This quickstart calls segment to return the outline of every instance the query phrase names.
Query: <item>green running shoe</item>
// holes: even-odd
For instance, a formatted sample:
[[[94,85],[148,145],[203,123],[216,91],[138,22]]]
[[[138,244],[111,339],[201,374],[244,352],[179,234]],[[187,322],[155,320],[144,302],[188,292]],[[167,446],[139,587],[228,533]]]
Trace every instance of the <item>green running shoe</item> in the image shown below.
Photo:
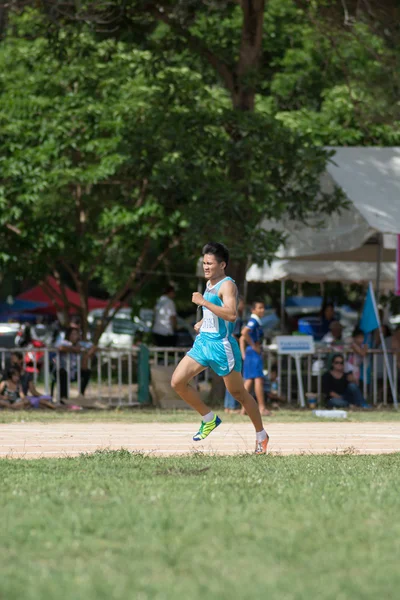
[[[194,441],[200,441],[206,438],[214,429],[220,425],[222,421],[221,420],[217,415],[215,415],[213,420],[209,422],[201,422],[200,428],[193,438]]]

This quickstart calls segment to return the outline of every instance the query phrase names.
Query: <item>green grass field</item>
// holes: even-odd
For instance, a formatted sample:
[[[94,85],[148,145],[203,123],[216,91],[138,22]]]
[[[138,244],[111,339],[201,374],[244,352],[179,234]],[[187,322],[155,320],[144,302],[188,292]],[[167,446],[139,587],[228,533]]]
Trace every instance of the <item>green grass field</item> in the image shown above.
[[[116,409],[104,411],[88,410],[77,412],[61,412],[41,410],[19,411],[0,411],[0,423],[31,422],[106,422],[148,423],[158,422],[162,423],[191,422],[197,421],[200,417],[192,410],[160,410],[159,409]],[[309,409],[284,409],[277,411],[273,411],[273,416],[264,418],[265,422],[326,422],[326,418],[321,419],[314,416]],[[400,421],[400,412],[387,407],[387,409],[349,412],[347,421],[357,422],[386,421]],[[225,422],[248,422],[248,418],[237,414],[226,415],[223,408],[219,410],[215,409]]]
[[[1,525],[0,598],[6,600],[131,600],[187,599],[203,597],[208,599],[361,600],[398,597],[400,537],[398,490],[400,485],[400,455],[377,456],[215,457],[194,455],[178,458],[153,458],[121,452],[98,453],[73,459],[0,460],[2,510],[0,514]]]

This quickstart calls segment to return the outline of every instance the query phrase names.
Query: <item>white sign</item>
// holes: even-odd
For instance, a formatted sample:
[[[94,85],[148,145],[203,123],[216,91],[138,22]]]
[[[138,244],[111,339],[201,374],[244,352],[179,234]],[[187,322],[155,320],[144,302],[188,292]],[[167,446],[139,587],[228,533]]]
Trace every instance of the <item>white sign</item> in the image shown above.
[[[313,354],[315,350],[314,340],[312,336],[277,336],[278,353],[288,355],[296,355]]]

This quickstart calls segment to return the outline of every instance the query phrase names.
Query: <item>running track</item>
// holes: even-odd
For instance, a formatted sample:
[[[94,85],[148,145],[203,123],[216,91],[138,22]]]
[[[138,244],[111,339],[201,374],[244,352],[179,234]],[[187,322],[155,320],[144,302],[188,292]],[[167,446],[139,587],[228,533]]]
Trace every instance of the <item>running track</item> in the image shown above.
[[[84,452],[93,452],[98,449],[106,449],[115,450],[124,448],[130,451],[138,451],[153,455],[164,456],[201,452],[207,454],[238,454],[252,452],[254,448],[254,434],[251,425],[246,423],[223,423],[205,442],[197,443],[191,442],[191,436],[197,431],[198,423],[142,423],[138,424],[116,423],[90,423],[86,424],[58,423],[30,423],[0,424],[0,457],[17,458],[28,458],[76,456]],[[375,423],[319,422],[317,423],[272,423],[267,425],[270,436],[270,452],[276,455],[334,453],[373,454],[400,452],[400,422]]]

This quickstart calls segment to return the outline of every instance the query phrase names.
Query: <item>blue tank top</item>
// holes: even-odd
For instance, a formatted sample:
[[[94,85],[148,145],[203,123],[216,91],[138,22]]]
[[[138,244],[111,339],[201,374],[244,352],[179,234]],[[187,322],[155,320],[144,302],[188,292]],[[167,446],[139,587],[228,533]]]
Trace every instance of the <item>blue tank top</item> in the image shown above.
[[[212,313],[209,309],[202,307],[203,313],[203,322],[200,330],[200,334],[202,338],[210,339],[214,340],[226,338],[232,335],[235,326],[235,322],[226,321]],[[226,277],[213,286],[207,286],[203,295],[204,299],[213,304],[220,307],[225,306],[218,294],[222,284],[227,281],[235,282],[231,277]]]

